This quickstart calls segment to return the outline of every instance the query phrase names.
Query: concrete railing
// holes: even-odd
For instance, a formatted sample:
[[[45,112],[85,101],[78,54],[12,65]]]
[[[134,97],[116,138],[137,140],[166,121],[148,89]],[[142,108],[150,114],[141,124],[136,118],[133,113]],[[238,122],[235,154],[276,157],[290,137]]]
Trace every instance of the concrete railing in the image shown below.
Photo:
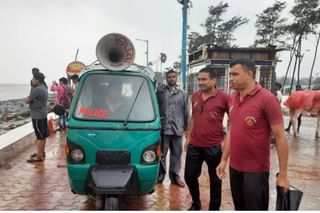
[[[35,143],[35,137],[32,125],[32,122],[30,122],[26,124],[16,128],[2,135],[0,135],[0,163],[5,161],[15,156],[17,153],[22,151],[28,146]]]
[[[9,131],[4,134],[0,135],[0,165],[4,162],[11,158],[12,158],[18,153],[22,151],[27,147],[35,143],[36,139],[32,125],[32,122],[30,122],[26,124]],[[49,113],[47,117],[48,117],[48,119],[52,118],[56,119],[56,115],[53,113]]]

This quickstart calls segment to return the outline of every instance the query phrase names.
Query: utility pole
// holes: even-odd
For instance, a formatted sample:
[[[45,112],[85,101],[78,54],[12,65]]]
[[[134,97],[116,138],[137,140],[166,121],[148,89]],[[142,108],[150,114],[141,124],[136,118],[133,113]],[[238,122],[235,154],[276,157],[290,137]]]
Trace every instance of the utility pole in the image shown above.
[[[75,59],[75,61],[77,61],[78,53],[79,53],[79,49],[77,49]]]
[[[185,91],[186,87],[186,72],[187,68],[186,61],[187,41],[187,15],[188,3],[191,1],[189,0],[177,0],[179,3],[183,5],[182,10],[183,21],[182,26],[182,40],[181,59],[181,70],[182,76],[183,88]]]
[[[149,64],[148,59],[149,48],[149,44],[148,40],[142,39],[137,39],[135,40],[146,42],[146,53],[145,51],[146,57],[146,67],[148,67],[148,62]]]

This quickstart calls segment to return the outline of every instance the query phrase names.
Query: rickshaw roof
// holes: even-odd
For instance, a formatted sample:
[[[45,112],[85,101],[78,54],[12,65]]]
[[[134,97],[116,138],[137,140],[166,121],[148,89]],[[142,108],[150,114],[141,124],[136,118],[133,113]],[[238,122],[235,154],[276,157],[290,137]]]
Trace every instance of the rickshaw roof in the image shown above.
[[[155,73],[150,67],[146,67],[141,65],[135,64],[130,65],[129,67],[123,70],[115,71],[117,70],[111,70],[106,68],[100,64],[94,64],[94,65],[87,67],[81,75],[86,74],[84,73],[90,72],[96,70],[102,70],[116,72],[120,72],[118,73],[125,72],[134,72],[141,73],[147,76],[153,81],[155,80]]]

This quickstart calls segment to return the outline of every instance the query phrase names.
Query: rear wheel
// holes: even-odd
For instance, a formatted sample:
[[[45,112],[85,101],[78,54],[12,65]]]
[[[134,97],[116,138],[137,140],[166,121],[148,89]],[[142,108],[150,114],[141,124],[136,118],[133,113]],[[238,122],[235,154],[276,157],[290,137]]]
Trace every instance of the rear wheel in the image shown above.
[[[119,199],[117,195],[106,195],[105,198],[105,210],[119,210]]]

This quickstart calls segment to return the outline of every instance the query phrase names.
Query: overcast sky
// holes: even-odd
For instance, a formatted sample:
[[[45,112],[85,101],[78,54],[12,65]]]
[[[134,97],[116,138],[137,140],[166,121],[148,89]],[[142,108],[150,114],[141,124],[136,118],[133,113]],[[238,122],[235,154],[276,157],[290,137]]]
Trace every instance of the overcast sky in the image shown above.
[[[103,35],[114,32],[118,32],[127,35],[134,43],[136,50],[136,63],[145,65],[146,59],[146,43],[135,39],[147,39],[149,43],[149,60],[155,63],[161,52],[167,53],[168,60],[162,67],[171,67],[181,53],[182,17],[182,6],[175,0],[0,0],[0,21],[1,33],[0,46],[1,74],[0,83],[24,83],[28,84],[31,77],[31,67],[38,67],[46,76],[47,83],[51,84],[51,80],[56,80],[66,75],[65,71],[68,64],[75,59],[76,50],[79,49],[78,59],[88,65],[96,60],[95,51],[96,44]],[[251,19],[249,23],[240,27],[235,33],[236,43],[239,47],[246,47],[254,42],[255,34],[254,23],[256,19],[256,14],[260,13],[267,7],[273,4],[275,0],[225,0],[230,6],[224,18],[238,15]],[[204,32],[200,25],[208,15],[208,6],[216,5],[219,1],[207,0],[192,0],[193,8],[189,9],[188,22],[191,31]],[[312,51],[306,52],[302,64],[302,76],[308,76],[314,50],[312,41],[305,42]],[[277,67],[278,75],[284,75],[285,70],[288,63],[288,53],[282,53],[279,58],[283,60]],[[316,63],[315,72],[320,72],[319,59]],[[286,0],[287,4],[292,7],[294,0]]]

